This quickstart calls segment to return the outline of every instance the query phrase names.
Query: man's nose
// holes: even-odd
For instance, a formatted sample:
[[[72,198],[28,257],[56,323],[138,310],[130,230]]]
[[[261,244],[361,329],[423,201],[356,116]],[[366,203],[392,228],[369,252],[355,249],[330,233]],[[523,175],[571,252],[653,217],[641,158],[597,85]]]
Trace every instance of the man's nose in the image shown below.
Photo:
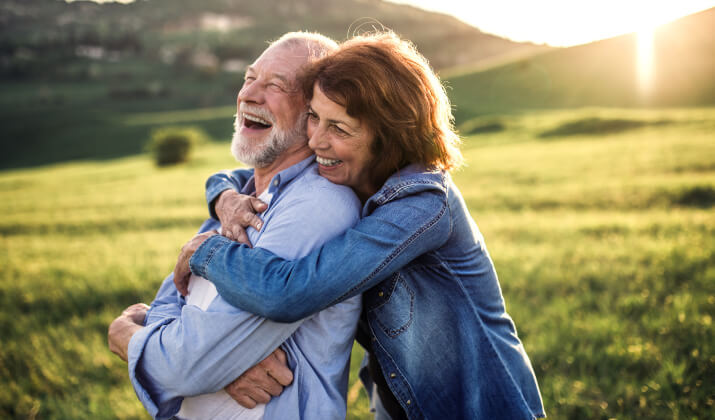
[[[259,104],[263,102],[263,90],[260,85],[256,80],[251,83],[243,86],[238,93],[237,100],[237,105],[242,102],[253,103],[259,103]]]

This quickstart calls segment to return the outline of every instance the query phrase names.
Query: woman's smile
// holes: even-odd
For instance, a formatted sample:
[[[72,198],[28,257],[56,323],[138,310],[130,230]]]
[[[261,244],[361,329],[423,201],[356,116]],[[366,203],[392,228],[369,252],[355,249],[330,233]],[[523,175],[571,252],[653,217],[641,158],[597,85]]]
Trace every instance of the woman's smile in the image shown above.
[[[327,97],[316,84],[310,104],[307,122],[307,130],[309,138],[309,145],[316,155],[320,174],[332,182],[338,184],[346,185],[352,188],[363,202],[378,189],[373,186],[370,178],[373,156],[371,146],[374,141],[374,136],[370,128],[359,120],[347,114],[345,107]]]

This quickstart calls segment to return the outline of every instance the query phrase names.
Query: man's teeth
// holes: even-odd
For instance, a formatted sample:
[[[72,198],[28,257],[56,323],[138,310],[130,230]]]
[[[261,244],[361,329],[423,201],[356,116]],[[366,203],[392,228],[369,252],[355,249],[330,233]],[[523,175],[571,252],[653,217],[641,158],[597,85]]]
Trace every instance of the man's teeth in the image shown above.
[[[316,159],[318,163],[324,166],[333,166],[338,164],[342,162],[341,160],[333,159],[329,159],[318,156],[316,156]]]
[[[253,122],[256,122],[270,127],[271,123],[263,119],[256,116],[244,113],[243,118]]]

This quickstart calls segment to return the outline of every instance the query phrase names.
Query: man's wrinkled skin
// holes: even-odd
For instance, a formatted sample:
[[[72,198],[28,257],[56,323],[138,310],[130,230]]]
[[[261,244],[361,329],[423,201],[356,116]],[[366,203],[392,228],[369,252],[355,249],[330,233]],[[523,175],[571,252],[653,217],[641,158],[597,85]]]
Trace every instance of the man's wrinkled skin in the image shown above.
[[[293,375],[290,369],[287,368],[287,361],[285,353],[279,347],[272,354],[255,366],[247,371],[233,382],[225,387],[225,391],[235,400],[241,405],[247,408],[253,408],[260,403],[267,404],[272,397],[280,395],[284,387],[289,385],[293,379]]]

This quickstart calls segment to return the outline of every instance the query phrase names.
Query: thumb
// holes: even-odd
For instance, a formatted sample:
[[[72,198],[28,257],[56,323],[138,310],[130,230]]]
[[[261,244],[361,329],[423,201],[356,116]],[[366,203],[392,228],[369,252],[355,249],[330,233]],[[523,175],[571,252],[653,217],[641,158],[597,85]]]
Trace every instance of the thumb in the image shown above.
[[[251,197],[251,204],[254,210],[258,212],[262,212],[266,210],[267,208],[267,204],[260,200],[261,199]]]

